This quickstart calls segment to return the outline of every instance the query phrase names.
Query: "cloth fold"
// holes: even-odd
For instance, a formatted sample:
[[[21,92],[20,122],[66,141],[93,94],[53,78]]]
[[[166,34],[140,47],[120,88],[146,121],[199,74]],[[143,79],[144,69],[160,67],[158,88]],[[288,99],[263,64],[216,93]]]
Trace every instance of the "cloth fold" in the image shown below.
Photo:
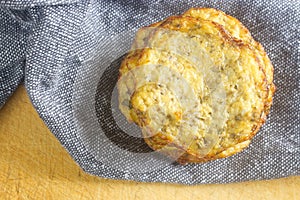
[[[212,183],[224,183],[277,178],[300,174],[300,138],[299,115],[300,111],[299,76],[299,45],[300,1],[271,0],[193,1],[150,0],[137,1],[131,0],[117,1],[109,0],[15,0],[13,1],[0,1],[0,108],[5,103],[20,83],[24,80],[26,88],[33,105],[45,123],[78,164],[87,172],[101,177],[151,182],[163,182],[189,184]],[[191,7],[211,7],[219,9],[237,18],[248,27],[254,38],[264,46],[273,63],[275,70],[275,83],[277,88],[270,116],[266,123],[255,137],[249,148],[232,157],[201,164],[181,166],[169,161],[152,152],[128,151],[112,141],[114,137],[139,137],[139,130],[126,122],[118,110],[115,84],[118,76],[116,69],[121,58],[128,50],[137,29],[172,15],[180,14]],[[111,124],[103,113],[107,113],[116,122]],[[128,149],[134,148],[133,144],[128,143]],[[109,124],[106,129],[103,124]]]

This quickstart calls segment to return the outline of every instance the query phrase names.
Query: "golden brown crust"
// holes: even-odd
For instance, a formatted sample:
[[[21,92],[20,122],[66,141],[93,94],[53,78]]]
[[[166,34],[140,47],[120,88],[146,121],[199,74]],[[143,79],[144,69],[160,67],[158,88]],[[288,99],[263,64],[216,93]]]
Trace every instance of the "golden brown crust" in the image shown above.
[[[218,30],[218,36],[222,39],[224,43],[229,44],[239,49],[248,49],[248,50],[241,50],[247,52],[251,58],[252,51],[258,66],[263,75],[258,81],[257,79],[258,87],[263,89],[261,89],[263,109],[257,113],[261,113],[256,118],[255,123],[252,127],[249,133],[245,134],[242,136],[238,136],[233,140],[220,140],[211,151],[204,156],[191,149],[188,149],[175,142],[173,138],[161,132],[156,133],[153,137],[145,138],[146,143],[155,150],[163,149],[162,153],[169,155],[171,157],[176,158],[179,163],[183,164],[193,162],[204,162],[215,159],[227,157],[241,151],[243,149],[249,145],[250,141],[264,122],[267,114],[271,105],[275,87],[272,82],[273,78],[273,68],[269,59],[264,51],[262,46],[253,40],[248,30],[236,19],[222,12],[206,8],[199,9],[191,9],[185,13],[186,17],[173,16],[161,22],[150,25],[149,27],[157,27],[170,30],[183,32],[194,35],[196,33],[190,33],[191,27],[185,25],[188,24],[194,26],[200,22],[206,24],[212,24],[210,25]],[[120,75],[122,76],[132,69],[152,61],[148,59],[147,55],[152,55],[151,48],[148,43],[155,38],[155,35],[158,31],[154,29],[150,30],[146,28],[142,28],[137,34],[135,42],[132,47],[132,51],[128,55],[123,61],[120,70]],[[232,31],[228,30],[224,24],[219,25],[214,19],[220,15],[225,24],[230,21],[231,26],[238,27],[238,32],[240,34],[235,37],[231,35]],[[187,16],[189,13],[196,11],[194,10],[209,13],[211,16],[205,18],[212,21],[203,20],[199,17]],[[228,122],[230,126],[235,123]],[[164,149],[167,144],[169,147]],[[186,63],[182,65],[187,65]]]

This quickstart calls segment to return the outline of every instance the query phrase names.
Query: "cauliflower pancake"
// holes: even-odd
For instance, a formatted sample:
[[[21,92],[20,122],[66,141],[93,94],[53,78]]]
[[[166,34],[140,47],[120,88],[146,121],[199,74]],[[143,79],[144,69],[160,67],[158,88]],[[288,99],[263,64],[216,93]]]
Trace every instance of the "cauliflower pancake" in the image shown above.
[[[269,94],[270,79],[266,77],[266,68],[263,60],[264,56],[261,52],[264,48],[252,48],[251,37],[249,32],[249,39],[244,41],[239,38],[248,37],[246,33],[238,38],[232,36],[230,31],[222,24],[204,17],[188,16],[189,11],[182,16],[175,16],[141,29],[137,33],[132,49],[120,65],[120,78],[118,84],[120,109],[127,119],[140,126],[146,143],[153,149],[163,153],[183,164],[191,162],[203,162],[229,156],[240,151],[249,145],[250,141],[264,121]]]

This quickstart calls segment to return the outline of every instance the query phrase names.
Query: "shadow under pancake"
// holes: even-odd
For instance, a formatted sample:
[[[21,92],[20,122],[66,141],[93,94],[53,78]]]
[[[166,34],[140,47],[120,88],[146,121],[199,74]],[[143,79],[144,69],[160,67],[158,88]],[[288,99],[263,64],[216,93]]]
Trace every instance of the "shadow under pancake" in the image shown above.
[[[118,81],[119,69],[121,62],[126,55],[124,55],[112,62],[110,66],[105,70],[98,84],[95,99],[95,104],[96,114],[99,122],[104,133],[108,139],[119,147],[125,150],[136,153],[148,153],[153,151],[145,142],[143,138],[139,137],[135,137],[125,132],[120,128],[116,122],[112,112],[112,107],[111,103],[113,91]],[[118,107],[113,109],[119,109]]]

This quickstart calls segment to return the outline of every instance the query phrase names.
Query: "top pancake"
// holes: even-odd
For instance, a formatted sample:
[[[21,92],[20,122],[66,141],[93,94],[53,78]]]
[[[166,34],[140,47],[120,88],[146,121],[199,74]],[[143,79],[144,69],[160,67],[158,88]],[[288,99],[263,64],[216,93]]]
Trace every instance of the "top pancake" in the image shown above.
[[[249,31],[240,21],[233,17],[224,13],[224,12],[211,8],[192,8],[181,15],[191,17],[198,19],[210,20],[215,23],[222,25],[224,29],[228,34],[230,36],[234,39],[250,46],[256,51],[256,55],[266,75],[268,86],[269,93],[268,94],[268,98],[266,102],[265,108],[264,117],[269,114],[269,111],[272,104],[272,99],[274,95],[276,88],[273,82],[273,76],[274,70],[273,66],[262,45],[253,39]],[[150,29],[140,29],[138,33],[136,34],[136,38],[132,46],[132,49],[142,48],[147,44],[144,44],[143,40],[147,40],[146,36]],[[157,27],[161,25],[162,22],[158,22],[150,25],[149,27]]]

